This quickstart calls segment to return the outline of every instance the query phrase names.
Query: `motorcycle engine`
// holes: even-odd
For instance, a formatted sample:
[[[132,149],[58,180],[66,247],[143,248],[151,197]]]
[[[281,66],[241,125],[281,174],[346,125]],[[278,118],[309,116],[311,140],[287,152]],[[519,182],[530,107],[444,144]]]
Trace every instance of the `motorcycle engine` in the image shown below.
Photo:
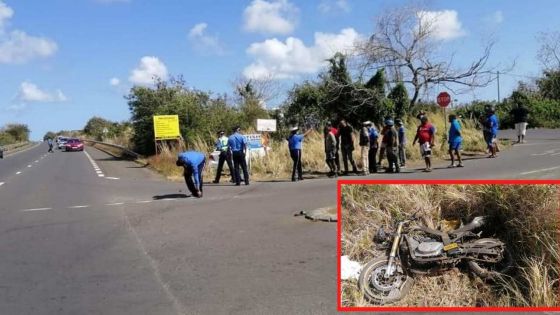
[[[443,253],[443,247],[444,247],[443,243],[434,241],[423,241],[418,244],[418,245],[414,250],[414,254],[418,257],[434,257],[441,256]]]

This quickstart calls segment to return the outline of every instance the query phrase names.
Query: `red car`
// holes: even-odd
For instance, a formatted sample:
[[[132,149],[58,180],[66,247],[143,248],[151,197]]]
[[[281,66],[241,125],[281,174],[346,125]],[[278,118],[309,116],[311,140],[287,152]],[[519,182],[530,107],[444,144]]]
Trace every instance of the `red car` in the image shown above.
[[[68,139],[64,146],[64,151],[82,151],[84,150],[84,146],[83,142],[79,139]]]

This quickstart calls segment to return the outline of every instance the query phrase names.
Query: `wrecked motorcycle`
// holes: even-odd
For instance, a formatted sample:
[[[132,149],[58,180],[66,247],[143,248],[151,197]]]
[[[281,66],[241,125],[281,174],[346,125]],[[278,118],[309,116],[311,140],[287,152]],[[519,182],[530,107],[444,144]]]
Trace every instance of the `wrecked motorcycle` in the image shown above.
[[[485,222],[486,217],[476,217],[469,223],[449,232],[432,229],[418,222],[419,218],[414,214],[411,218],[398,222],[394,235],[387,234],[381,228],[378,232],[375,239],[377,243],[384,243],[389,250],[389,255],[377,258],[366,264],[360,274],[358,284],[365,297],[375,304],[385,304],[395,302],[405,297],[410,290],[414,280],[413,275],[424,275],[437,274],[443,271],[451,269],[464,262],[468,265],[469,269],[481,278],[492,279],[498,274],[507,272],[512,266],[512,256],[505,244],[496,238],[481,238],[482,228]]]

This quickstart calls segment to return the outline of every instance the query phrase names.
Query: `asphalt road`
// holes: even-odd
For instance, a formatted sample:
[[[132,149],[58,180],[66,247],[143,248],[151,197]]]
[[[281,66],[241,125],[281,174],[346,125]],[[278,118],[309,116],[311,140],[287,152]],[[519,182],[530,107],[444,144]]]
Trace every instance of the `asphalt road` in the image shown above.
[[[303,210],[336,204],[336,181],[329,179],[307,180],[295,183],[281,181],[253,183],[249,186],[207,185],[204,199],[189,198],[184,184],[168,182],[133,162],[120,161],[89,147],[86,152],[59,152],[48,154],[45,144],[0,160],[0,252],[4,253],[0,262],[0,314],[329,314],[336,313],[336,226],[331,223],[312,222],[292,215]],[[527,144],[516,145],[496,159],[467,160],[465,169],[438,169],[429,174],[413,170],[401,174],[373,175],[368,178],[560,178],[560,164],[555,153],[560,151],[560,131],[530,131]]]

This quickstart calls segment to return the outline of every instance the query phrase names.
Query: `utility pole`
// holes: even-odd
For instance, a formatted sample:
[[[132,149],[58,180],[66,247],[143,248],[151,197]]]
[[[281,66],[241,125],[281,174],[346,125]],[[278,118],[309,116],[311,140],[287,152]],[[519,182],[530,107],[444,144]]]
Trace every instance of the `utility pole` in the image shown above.
[[[497,71],[497,85],[498,99],[498,103],[499,103],[501,99],[500,96],[500,71]]]

